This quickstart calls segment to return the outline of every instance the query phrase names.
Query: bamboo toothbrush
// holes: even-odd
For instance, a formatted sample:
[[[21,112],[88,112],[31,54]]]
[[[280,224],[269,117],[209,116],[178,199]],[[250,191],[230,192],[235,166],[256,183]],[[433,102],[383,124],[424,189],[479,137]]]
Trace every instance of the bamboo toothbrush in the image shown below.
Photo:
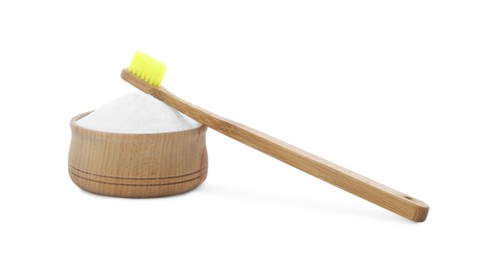
[[[187,102],[174,95],[160,86],[166,68],[164,64],[143,53],[136,52],[128,69],[122,70],[121,77],[126,81],[142,91],[166,103],[177,110],[207,126],[223,134],[275,158],[357,196],[413,221],[422,222],[426,219],[429,209],[428,205],[421,201],[344,168],[258,131],[233,121],[226,119]]]

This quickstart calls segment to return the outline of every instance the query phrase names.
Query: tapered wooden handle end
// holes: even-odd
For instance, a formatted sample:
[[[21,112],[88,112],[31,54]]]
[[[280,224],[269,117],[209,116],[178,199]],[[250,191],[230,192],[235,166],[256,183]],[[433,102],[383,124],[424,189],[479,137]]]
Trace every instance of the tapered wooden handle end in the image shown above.
[[[410,196],[405,195],[404,194],[403,199],[408,200],[410,203],[410,210],[402,215],[406,216],[405,217],[413,221],[418,222],[424,222],[426,219],[428,215],[429,211],[429,206],[425,203],[417,199]]]

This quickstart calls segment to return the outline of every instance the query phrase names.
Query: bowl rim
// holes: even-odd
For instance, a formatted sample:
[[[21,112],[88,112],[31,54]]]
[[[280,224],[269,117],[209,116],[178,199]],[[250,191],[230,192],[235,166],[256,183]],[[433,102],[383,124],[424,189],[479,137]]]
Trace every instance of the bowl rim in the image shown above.
[[[95,111],[96,110],[91,110],[93,111],[84,112],[77,115],[73,117],[70,121],[71,130],[72,129],[79,129],[87,133],[98,134],[107,134],[121,137],[122,136],[128,137],[137,136],[157,136],[155,135],[164,136],[193,132],[193,133],[207,129],[205,125],[200,123],[200,126],[195,128],[184,130],[170,132],[152,133],[125,133],[107,132],[90,129],[79,125],[76,122],[80,119]]]

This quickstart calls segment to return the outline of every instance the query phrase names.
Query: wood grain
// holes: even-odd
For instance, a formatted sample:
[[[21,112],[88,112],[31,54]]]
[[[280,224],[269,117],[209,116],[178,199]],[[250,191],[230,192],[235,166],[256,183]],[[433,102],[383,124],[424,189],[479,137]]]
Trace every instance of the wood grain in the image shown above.
[[[413,221],[420,222],[425,221],[429,211],[428,205],[421,201],[342,167],[258,131],[236,122],[221,117],[183,100],[174,95],[162,87],[158,88],[151,86],[124,69],[120,75],[124,80],[146,93],[151,95],[190,117],[213,129],[290,165],[355,195]]]
[[[202,126],[191,130],[167,133],[151,134],[119,134],[94,131],[78,126],[75,122],[89,113],[85,113],[74,117],[71,121],[72,137],[69,155],[69,174],[74,183],[83,189],[98,194],[122,197],[155,197],[171,195],[186,192],[193,189],[199,185],[206,179],[208,163],[207,152],[205,141],[206,127]]]

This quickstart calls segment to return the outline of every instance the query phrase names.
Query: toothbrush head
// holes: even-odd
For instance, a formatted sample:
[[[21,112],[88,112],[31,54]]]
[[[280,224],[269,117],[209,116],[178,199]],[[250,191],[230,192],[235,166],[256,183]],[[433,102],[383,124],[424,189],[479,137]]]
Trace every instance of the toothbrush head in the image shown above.
[[[166,66],[164,63],[160,62],[146,54],[141,52],[135,52],[135,53],[128,68],[129,72],[141,79],[147,83],[155,87],[160,87],[164,75],[166,70]]]

